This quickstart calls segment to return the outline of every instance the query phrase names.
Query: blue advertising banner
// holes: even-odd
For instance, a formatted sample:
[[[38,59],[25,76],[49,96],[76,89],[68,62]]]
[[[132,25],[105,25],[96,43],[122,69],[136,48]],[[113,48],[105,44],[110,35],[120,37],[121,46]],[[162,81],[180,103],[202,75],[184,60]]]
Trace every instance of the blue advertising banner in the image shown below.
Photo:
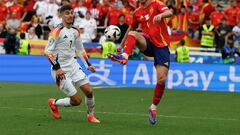
[[[196,90],[213,91],[221,91],[240,92],[240,65],[209,64],[180,63],[171,62],[166,87],[169,89]],[[117,63],[111,61],[107,59],[90,59],[91,63],[96,67],[97,73],[91,73],[86,70],[86,74],[88,74],[89,79],[92,85],[97,86],[106,86],[129,87],[140,87],[151,88],[155,87],[156,81],[156,72],[153,65],[153,61],[129,61],[127,65],[123,66]],[[49,83],[54,83],[51,77],[50,72],[50,65],[47,59],[43,56],[29,56],[7,55],[0,55],[0,81],[34,82]],[[78,63],[81,63],[80,59]]]

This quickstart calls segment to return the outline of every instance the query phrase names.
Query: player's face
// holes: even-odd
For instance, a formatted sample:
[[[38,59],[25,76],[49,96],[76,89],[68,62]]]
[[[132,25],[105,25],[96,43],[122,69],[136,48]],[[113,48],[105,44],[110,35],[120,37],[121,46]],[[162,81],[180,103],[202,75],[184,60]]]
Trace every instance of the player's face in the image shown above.
[[[72,24],[73,23],[73,19],[74,13],[73,15],[73,10],[67,10],[63,11],[62,15],[61,13],[62,21],[68,24]]]

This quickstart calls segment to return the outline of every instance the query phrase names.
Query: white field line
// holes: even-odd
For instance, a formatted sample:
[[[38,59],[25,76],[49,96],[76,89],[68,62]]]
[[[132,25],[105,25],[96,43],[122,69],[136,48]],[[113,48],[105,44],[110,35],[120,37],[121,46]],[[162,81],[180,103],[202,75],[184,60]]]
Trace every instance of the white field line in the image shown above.
[[[182,119],[190,119],[207,120],[224,121],[240,121],[240,119],[234,118],[222,118],[206,117],[200,117],[186,116],[182,116],[166,115],[156,115],[159,117],[171,118]],[[146,117],[149,115],[145,114],[135,113],[130,113],[114,112],[94,112],[97,114],[102,114],[115,115],[119,115],[136,116]],[[15,110],[21,110],[38,111],[47,111],[48,109],[31,108],[22,108],[6,107],[0,107],[0,109],[10,110],[14,109]],[[67,112],[71,112],[86,113],[86,111],[76,110],[69,110],[65,109],[60,111]]]

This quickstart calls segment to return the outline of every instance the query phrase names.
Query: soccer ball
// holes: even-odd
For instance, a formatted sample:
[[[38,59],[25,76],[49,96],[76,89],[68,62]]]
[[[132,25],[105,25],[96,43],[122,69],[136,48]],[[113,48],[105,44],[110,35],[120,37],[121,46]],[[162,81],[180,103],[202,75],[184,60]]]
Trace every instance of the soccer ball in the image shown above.
[[[105,29],[104,34],[106,38],[106,39],[114,41],[119,39],[121,35],[121,30],[119,29],[120,28],[114,25],[111,25],[109,26]]]

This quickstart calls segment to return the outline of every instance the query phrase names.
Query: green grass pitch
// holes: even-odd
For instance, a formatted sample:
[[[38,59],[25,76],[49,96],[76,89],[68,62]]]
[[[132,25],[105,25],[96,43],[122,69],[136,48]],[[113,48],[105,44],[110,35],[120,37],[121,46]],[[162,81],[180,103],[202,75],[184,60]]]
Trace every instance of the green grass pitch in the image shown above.
[[[166,90],[165,94],[157,110],[157,123],[153,126],[149,124],[147,110],[151,102],[153,91],[152,89],[136,88],[99,88],[94,90],[96,101],[96,116],[101,120],[101,124],[96,124],[88,123],[86,119],[86,107],[84,103],[77,107],[59,108],[63,119],[59,120],[53,119],[49,113],[49,108],[46,101],[51,97],[55,97],[60,98],[65,97],[63,93],[59,91],[55,85],[51,84],[18,83],[10,82],[0,82],[0,135],[240,135],[240,93],[207,92],[205,91],[190,91]]]

